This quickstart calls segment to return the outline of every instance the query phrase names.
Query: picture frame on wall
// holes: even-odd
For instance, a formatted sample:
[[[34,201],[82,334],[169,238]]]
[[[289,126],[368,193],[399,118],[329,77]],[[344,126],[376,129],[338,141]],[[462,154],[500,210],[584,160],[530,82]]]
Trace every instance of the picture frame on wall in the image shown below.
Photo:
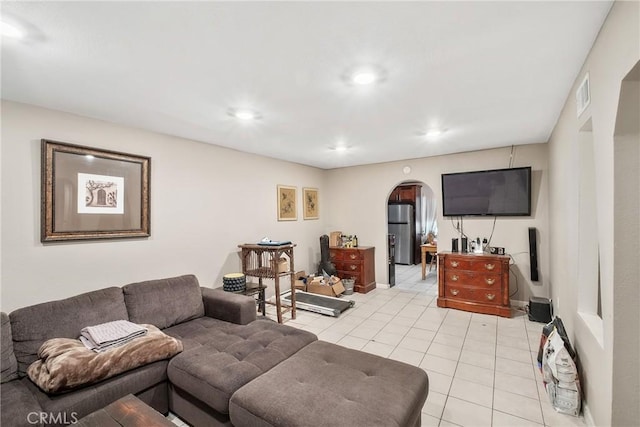
[[[296,196],[297,188],[295,187],[283,185],[277,185],[277,199],[278,221],[293,221],[297,220],[297,201]]]
[[[318,188],[303,188],[303,216],[304,220],[314,220],[319,219]]]
[[[41,145],[41,242],[130,238],[150,237],[150,157],[136,155],[43,139]]]

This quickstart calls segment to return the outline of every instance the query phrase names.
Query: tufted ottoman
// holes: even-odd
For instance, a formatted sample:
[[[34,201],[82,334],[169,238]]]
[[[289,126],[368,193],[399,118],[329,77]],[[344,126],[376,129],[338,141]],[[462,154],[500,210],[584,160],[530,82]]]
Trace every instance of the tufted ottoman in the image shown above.
[[[422,369],[400,362],[321,341],[317,341],[310,344],[291,357],[241,388],[233,394],[229,406],[231,422],[237,426],[368,426],[419,426],[421,421],[421,410],[428,395],[428,376]]]
[[[185,324],[164,330],[170,335],[177,337],[184,337],[185,350],[170,361],[167,372],[171,382],[172,394],[172,406],[176,412],[181,412],[180,405],[189,403],[192,399],[183,399],[185,393],[197,399],[222,414],[228,414],[230,397],[236,390],[289,357],[308,344],[318,339],[315,335],[299,329],[265,320],[257,320],[245,325],[220,324],[216,319],[200,318]],[[187,415],[187,421],[194,425],[205,424],[204,419],[195,418],[190,420]],[[190,415],[197,413],[198,408],[182,411]]]

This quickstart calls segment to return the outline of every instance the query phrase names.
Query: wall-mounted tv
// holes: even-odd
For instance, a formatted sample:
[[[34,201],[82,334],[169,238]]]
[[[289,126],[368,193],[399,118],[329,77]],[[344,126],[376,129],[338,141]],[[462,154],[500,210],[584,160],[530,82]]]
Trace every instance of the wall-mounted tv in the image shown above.
[[[454,216],[531,216],[531,167],[514,168],[443,174],[442,175],[443,216]]]

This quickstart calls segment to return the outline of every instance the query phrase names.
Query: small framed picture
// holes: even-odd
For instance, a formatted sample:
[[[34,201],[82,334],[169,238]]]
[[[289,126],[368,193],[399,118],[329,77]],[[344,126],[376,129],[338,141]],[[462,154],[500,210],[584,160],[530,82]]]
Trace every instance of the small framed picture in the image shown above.
[[[303,218],[306,220],[310,220],[319,219],[318,189],[314,188],[303,188]]]
[[[278,221],[293,221],[297,220],[297,210],[296,187],[281,185],[277,185],[277,199]]]

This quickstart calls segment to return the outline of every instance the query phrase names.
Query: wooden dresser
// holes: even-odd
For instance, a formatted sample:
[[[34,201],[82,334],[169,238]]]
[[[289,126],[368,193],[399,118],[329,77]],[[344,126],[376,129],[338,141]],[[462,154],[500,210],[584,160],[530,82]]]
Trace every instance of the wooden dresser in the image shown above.
[[[355,280],[354,285],[354,291],[361,293],[367,293],[376,288],[375,275],[375,247],[368,247],[362,246],[354,248],[330,247],[330,256],[331,262],[336,266],[338,278],[346,279],[352,278]]]
[[[437,306],[452,308],[479,313],[498,315],[505,317],[511,317],[509,293],[509,256],[443,252],[438,254],[438,276],[439,292],[437,302]]]

